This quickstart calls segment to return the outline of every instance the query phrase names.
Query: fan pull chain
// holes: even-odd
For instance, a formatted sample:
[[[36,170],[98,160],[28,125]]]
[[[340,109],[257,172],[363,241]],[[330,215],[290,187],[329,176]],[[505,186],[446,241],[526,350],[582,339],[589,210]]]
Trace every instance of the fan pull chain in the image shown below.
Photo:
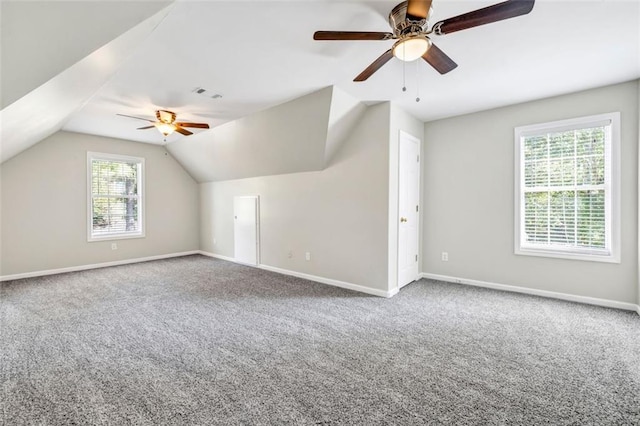
[[[402,91],[405,92],[406,92],[407,88],[406,87],[406,61],[402,60],[403,66],[403,84]],[[402,46],[403,50],[403,55],[405,54],[404,50],[406,49],[404,42]]]
[[[417,60],[415,61],[416,65],[416,102],[420,102],[420,100],[419,93],[420,95],[419,88],[419,62],[421,62]]]

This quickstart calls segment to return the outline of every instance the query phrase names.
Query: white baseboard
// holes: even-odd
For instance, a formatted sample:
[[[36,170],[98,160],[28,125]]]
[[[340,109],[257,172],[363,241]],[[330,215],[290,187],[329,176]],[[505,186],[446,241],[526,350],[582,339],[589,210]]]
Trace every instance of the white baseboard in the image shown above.
[[[420,273],[421,278],[430,279],[474,286],[512,292],[532,295],[581,303],[619,309],[635,311],[640,315],[640,306],[634,304],[605,299],[596,298],[556,292],[502,284],[455,277],[428,273]]]
[[[205,256],[219,259],[232,262],[237,263],[234,258],[221,255],[204,251],[200,250],[199,253],[200,254]]]
[[[351,283],[317,276],[298,272],[279,268],[262,264],[259,264],[258,268],[273,272],[296,277],[333,286],[351,290],[364,293],[382,297],[389,298],[396,294],[398,290],[387,291],[375,289]]]
[[[158,260],[169,258],[187,256],[201,253],[197,250],[192,251],[159,255],[140,258],[120,260],[95,264],[91,264],[46,270],[24,273],[0,276],[0,282],[5,281],[51,275],[72,272],[122,265],[136,263]]]
[[[250,266],[269,271],[312,281],[333,286],[347,289],[363,293],[382,297],[389,298],[398,293],[398,289],[387,291],[375,289],[355,284],[337,280],[284,269],[263,264],[255,265],[248,265],[244,264],[242,265]],[[233,258],[208,252],[200,251],[202,255],[237,263]]]

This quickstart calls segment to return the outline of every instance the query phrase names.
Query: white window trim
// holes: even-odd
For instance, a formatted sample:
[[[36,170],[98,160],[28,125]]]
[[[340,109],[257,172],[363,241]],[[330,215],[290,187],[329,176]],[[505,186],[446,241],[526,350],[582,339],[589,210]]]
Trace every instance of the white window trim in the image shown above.
[[[87,151],[87,180],[86,184],[87,192],[87,241],[91,242],[130,239],[141,238],[145,238],[145,225],[146,221],[145,214],[145,158],[129,156]],[[92,160],[99,159],[119,161],[132,161],[140,164],[139,179],[140,184],[138,190],[140,203],[138,205],[138,212],[140,224],[140,230],[134,233],[112,234],[97,236],[92,235],[92,223],[93,219],[92,202]]]
[[[620,208],[621,175],[620,166],[620,112],[609,113],[517,127],[514,131],[515,150],[514,195],[514,254],[519,255],[535,256],[577,260],[616,263],[621,263],[620,250],[621,245]],[[605,123],[611,123],[611,138],[609,142],[611,146],[611,160],[609,169],[605,169],[605,174],[609,176],[610,186],[605,196],[610,198],[609,209],[605,211],[606,220],[611,224],[610,235],[610,249],[607,253],[603,253],[598,250],[560,249],[551,249],[522,247],[524,232],[523,215],[521,210],[524,205],[524,192],[520,189],[524,178],[522,164],[522,137],[537,133],[541,130],[550,131],[559,131],[584,125],[601,125]]]

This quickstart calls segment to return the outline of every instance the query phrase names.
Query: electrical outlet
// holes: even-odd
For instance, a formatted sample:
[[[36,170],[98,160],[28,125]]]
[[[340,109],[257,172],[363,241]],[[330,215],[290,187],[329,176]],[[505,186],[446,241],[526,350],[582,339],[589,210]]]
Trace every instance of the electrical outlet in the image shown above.
[[[448,252],[442,252],[441,256],[441,260],[446,262],[447,260],[448,262]]]
[[[217,243],[216,238],[213,239],[213,244],[216,245]]]
[[[288,253],[288,258],[292,258],[293,256],[293,252],[290,250]]]
[[[307,252],[306,251],[305,256],[306,261],[310,261],[311,260],[311,256],[310,252]]]
[[[118,243],[112,243],[111,245],[111,249],[113,250],[117,250],[118,249],[117,244]]]

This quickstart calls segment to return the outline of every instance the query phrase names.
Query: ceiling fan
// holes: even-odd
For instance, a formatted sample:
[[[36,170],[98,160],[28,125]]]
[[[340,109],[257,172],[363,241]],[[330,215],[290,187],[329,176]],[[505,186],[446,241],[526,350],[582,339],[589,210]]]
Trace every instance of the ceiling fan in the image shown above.
[[[441,74],[447,73],[456,68],[457,64],[433,43],[430,38],[431,34],[442,35],[527,14],[532,10],[535,0],[510,0],[463,14],[437,22],[429,28],[428,21],[432,12],[432,0],[407,0],[395,6],[389,15],[389,23],[394,32],[327,31],[318,31],[314,33],[314,40],[397,40],[393,46],[379,57],[353,80],[357,82],[365,81],[393,57],[406,61],[413,61],[421,57]]]
[[[192,135],[194,133],[185,129],[185,127],[206,129],[210,129],[208,123],[180,122],[176,122],[176,115],[174,112],[166,110],[156,110],[155,113],[157,120],[121,114],[116,114],[116,115],[147,121],[153,123],[152,125],[141,127],[137,130],[144,130],[156,127],[165,137],[173,133],[174,131],[186,136]]]

